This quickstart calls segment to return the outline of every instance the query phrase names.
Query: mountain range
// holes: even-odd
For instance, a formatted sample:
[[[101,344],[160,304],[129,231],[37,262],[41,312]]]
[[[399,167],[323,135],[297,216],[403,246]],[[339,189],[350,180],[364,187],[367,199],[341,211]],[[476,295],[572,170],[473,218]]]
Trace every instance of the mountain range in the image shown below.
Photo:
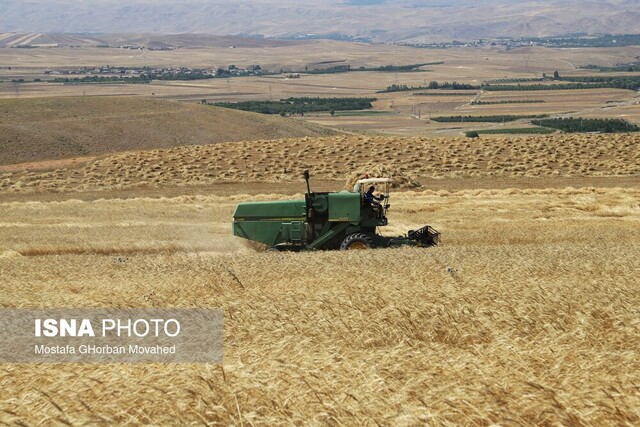
[[[134,2],[123,0],[0,0],[0,32],[119,33],[194,33],[296,38],[332,36],[379,42],[426,42],[507,37],[541,37],[574,34],[619,34],[640,33],[640,2],[636,0],[542,0],[538,1],[524,0],[343,0],[316,1],[300,0],[141,0]]]

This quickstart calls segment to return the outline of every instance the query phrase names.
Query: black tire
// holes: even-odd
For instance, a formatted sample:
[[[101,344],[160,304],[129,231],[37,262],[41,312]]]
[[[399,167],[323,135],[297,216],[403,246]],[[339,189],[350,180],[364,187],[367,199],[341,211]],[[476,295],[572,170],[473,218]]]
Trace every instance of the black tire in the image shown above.
[[[347,236],[343,241],[340,247],[340,250],[365,249],[371,249],[375,247],[373,239],[369,235],[362,233],[354,233]]]

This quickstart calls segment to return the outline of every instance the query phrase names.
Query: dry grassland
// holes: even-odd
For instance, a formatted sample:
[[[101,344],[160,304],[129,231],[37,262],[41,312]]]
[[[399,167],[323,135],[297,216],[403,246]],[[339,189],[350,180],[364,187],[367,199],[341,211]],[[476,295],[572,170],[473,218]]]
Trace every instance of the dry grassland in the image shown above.
[[[0,100],[0,165],[84,156],[94,156],[106,153],[153,148],[169,148],[179,146],[269,138],[333,135],[338,132],[320,126],[295,120],[287,120],[277,116],[269,116],[208,106],[134,97],[86,97],[60,98],[14,99]]]
[[[381,168],[388,174],[419,180],[424,179],[465,178],[490,180],[496,178],[521,177],[544,179],[549,182],[562,177],[637,177],[640,173],[640,134],[588,135],[582,134],[521,137],[483,137],[478,140],[463,138],[408,138],[372,137],[347,135],[337,137],[227,143],[123,153],[103,157],[77,169],[60,168],[48,172],[8,171],[0,174],[0,190],[8,193],[25,192],[106,191],[130,188],[159,188],[172,185],[183,186],[206,185],[221,182],[261,183],[266,182],[298,182],[302,169],[309,168],[316,179],[342,181],[353,172],[373,172]]]
[[[0,365],[0,420],[12,424],[110,424],[114,423],[264,425],[313,424],[414,425],[418,424],[473,425],[634,425],[640,423],[640,298],[637,257],[640,246],[640,193],[638,189],[603,189],[424,191],[393,194],[390,233],[428,223],[443,232],[443,245],[437,248],[291,254],[257,252],[230,236],[229,218],[236,202],[247,199],[239,184],[236,196],[182,196],[177,198],[49,202],[33,201],[0,203],[0,307],[222,307],[225,314],[225,357],[223,365]],[[262,195],[261,199],[279,199],[283,195]],[[116,262],[116,256],[127,256],[126,263]]]

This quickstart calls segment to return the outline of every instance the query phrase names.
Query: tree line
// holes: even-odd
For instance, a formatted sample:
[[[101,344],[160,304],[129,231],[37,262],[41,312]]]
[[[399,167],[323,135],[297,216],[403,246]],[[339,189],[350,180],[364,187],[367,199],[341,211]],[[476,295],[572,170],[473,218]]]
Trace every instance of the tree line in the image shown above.
[[[524,99],[522,100],[509,100],[487,101],[473,101],[472,100],[471,105],[488,105],[509,104],[516,104],[539,103],[545,103],[545,101],[543,100],[530,100]]]
[[[87,76],[80,78],[79,77],[73,78],[56,78],[51,81],[58,83],[73,83],[77,84],[82,83],[121,83],[142,84],[146,84],[151,83],[152,79],[146,77],[138,76],[127,77],[119,76],[92,76]]]
[[[362,66],[356,68],[349,65],[338,65],[326,68],[309,70],[305,68],[305,71],[298,71],[298,73],[317,74],[330,74],[350,72],[361,72],[365,71],[372,72],[419,72],[430,71],[428,70],[421,70],[420,67],[431,65],[439,65],[445,63],[441,61],[439,62],[431,62],[414,64],[398,65],[389,65],[374,67],[366,67]]]
[[[228,108],[267,114],[296,115],[301,115],[308,112],[317,112],[347,110],[363,110],[372,108],[372,103],[377,98],[325,98],[301,97],[293,98],[282,99],[278,101],[260,101],[260,100],[236,102],[228,102],[206,103],[219,107]]]
[[[552,47],[575,48],[604,47],[618,47],[640,45],[640,34],[607,34],[596,37],[560,37],[538,38],[523,38],[523,42],[532,42],[535,44],[540,44]]]
[[[427,92],[429,93],[421,92],[411,94],[414,96],[473,96],[477,94],[476,92]]]
[[[480,116],[449,116],[435,117],[430,119],[437,122],[489,122],[494,123],[509,122],[521,119],[527,119],[548,117],[548,115],[502,115]]]
[[[192,72],[188,73],[184,72],[176,73],[155,73],[150,72],[146,73],[142,73],[137,76],[99,76],[95,75],[71,78],[57,78],[53,79],[54,82],[63,83],[136,83],[140,83],[144,84],[149,83],[154,80],[175,81],[198,80],[215,78],[213,75],[206,73],[196,73]]]
[[[635,132],[640,131],[638,126],[622,119],[593,119],[568,117],[570,118],[554,118],[538,120],[533,120],[531,124],[551,128],[558,129],[568,133],[591,132],[613,133],[622,132]]]
[[[518,135],[519,134],[550,134],[558,131],[557,130],[543,127],[531,127],[527,128],[518,128],[496,129],[487,129],[483,130],[471,131],[467,132],[467,134],[473,132],[478,135],[482,135],[486,134],[488,135],[505,134],[509,135],[510,134]]]
[[[599,89],[602,88],[612,88],[619,89],[636,90],[640,89],[640,76],[572,76],[566,77],[554,76],[554,80],[567,82],[565,83],[552,84],[504,85],[483,85],[483,89],[489,91],[530,91],[553,90]]]
[[[640,88],[640,76],[574,76],[572,77],[559,77],[559,80],[575,82],[598,83],[610,84],[612,88],[616,88],[636,90]]]
[[[385,89],[377,92],[380,93],[384,93],[406,91],[424,90],[431,89],[440,89],[463,90],[477,90],[481,88],[480,86],[475,86],[470,84],[454,82],[448,82],[440,83],[436,81],[432,81],[426,86],[409,86],[405,84],[393,84],[389,86]]]
[[[581,67],[580,68],[584,69],[597,70],[601,72],[640,72],[640,62],[634,62],[632,63],[620,64],[613,66],[602,66],[591,64]]]
[[[447,82],[441,83],[436,81],[432,81],[426,86],[411,86],[404,84],[393,84],[388,86],[383,90],[377,92],[380,93],[425,90],[430,89],[434,90],[441,89],[466,90],[507,91],[527,91],[560,90],[594,89],[607,88],[635,90],[640,90],[640,76],[570,76],[564,77],[559,75],[558,71],[555,71],[552,78],[545,75],[541,78],[529,79],[509,79],[495,80],[492,82],[504,82],[513,81],[530,82],[551,80],[563,83],[547,84],[536,83],[532,84],[484,84],[478,86],[465,83],[451,82]]]

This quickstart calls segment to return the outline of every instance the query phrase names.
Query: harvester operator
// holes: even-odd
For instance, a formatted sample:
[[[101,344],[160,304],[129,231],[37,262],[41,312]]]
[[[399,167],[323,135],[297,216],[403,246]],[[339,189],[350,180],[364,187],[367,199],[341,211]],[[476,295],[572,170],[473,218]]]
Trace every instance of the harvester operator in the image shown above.
[[[364,204],[371,207],[379,214],[381,213],[381,206],[380,202],[384,199],[384,195],[376,196],[374,194],[375,188],[374,186],[370,186],[367,192],[363,196]]]

